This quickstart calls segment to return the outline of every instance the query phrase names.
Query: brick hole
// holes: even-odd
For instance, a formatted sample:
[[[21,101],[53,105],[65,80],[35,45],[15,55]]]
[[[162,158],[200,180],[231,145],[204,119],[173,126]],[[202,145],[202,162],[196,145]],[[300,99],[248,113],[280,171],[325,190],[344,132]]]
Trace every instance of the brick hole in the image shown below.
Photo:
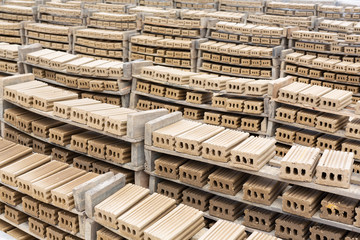
[[[253,216],[249,216],[249,221],[251,222],[255,221],[254,220]]]
[[[306,210],[305,209],[304,205],[300,205],[301,212],[302,211]]]
[[[285,169],[287,174],[290,174],[291,172],[291,168],[290,167],[286,167],[286,169]]]
[[[280,232],[284,232],[285,231],[285,227],[281,225],[280,226]]]
[[[331,181],[334,181],[335,180],[335,176],[334,173],[330,173],[329,177]]]
[[[259,218],[257,217],[255,217],[255,221],[258,225],[259,223]]]
[[[298,209],[298,204],[295,202],[293,202],[293,205],[294,209]]]
[[[250,198],[252,194],[252,191],[251,190],[247,190],[247,194]]]

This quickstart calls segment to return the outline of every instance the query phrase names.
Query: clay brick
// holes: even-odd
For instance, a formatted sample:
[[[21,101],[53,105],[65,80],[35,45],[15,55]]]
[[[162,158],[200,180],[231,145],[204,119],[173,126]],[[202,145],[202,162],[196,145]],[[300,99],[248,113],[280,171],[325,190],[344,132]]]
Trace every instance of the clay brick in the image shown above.
[[[278,214],[278,213],[259,208],[255,207],[249,207],[245,209],[244,214],[244,221],[243,225],[249,227],[257,229],[268,232],[271,232],[275,227],[275,219],[277,218]]]
[[[39,218],[40,220],[48,223],[53,225],[57,225],[58,223],[58,212],[61,210],[58,208],[44,203],[40,203],[39,208]]]
[[[187,238],[191,238],[199,231],[205,226],[204,213],[188,206],[181,204],[165,216],[167,217],[161,219],[145,230],[144,235],[144,239],[152,239],[161,238],[162,236],[166,236],[173,239],[181,239],[185,236]],[[179,231],[173,231],[173,229],[177,229]]]
[[[310,240],[323,239],[332,239],[339,240],[344,239],[345,236],[347,232],[346,230],[340,229],[325,225],[321,225],[317,224],[309,228],[311,233],[310,237]]]
[[[303,146],[296,145],[291,147],[289,151],[281,161],[280,176],[281,178],[299,181],[311,182],[315,173],[315,169],[318,163],[320,156],[320,149],[316,148],[305,147]]]
[[[255,231],[246,239],[249,240],[263,239],[274,240],[280,240],[280,239],[268,234],[261,232]]]
[[[281,106],[283,107],[276,108],[276,114],[275,119],[282,121],[293,123],[295,122],[299,108],[290,106]]]
[[[335,89],[330,92],[320,97],[320,107],[326,109],[333,110],[337,111],[342,109],[351,103],[352,92],[341,90]]]
[[[90,112],[95,111],[107,110],[111,110],[118,109],[120,108],[117,106],[103,103],[101,104],[96,104],[81,106],[73,106],[71,107],[71,111],[70,120],[80,123],[85,124],[87,124],[89,111]]]
[[[354,159],[354,154],[350,152],[345,152],[330,150],[326,149],[320,159],[318,164],[316,168],[316,178],[315,183],[320,184],[345,188],[350,188],[350,180],[352,172],[353,165]]]
[[[298,98],[298,102],[306,106],[309,106],[316,107],[320,105],[320,98],[324,95],[332,91],[332,89],[328,87],[316,86],[315,85],[300,92]]]
[[[321,208],[320,217],[323,218],[352,225],[354,221],[355,211],[355,207],[359,204],[359,200],[351,198],[347,198],[345,197],[332,194],[328,194],[321,202]]]
[[[32,131],[32,122],[42,119],[43,117],[37,114],[29,112],[29,113],[24,114],[16,116],[16,126],[19,130],[29,133],[33,132]]]
[[[0,200],[3,202],[13,206],[16,206],[22,202],[22,197],[25,196],[21,193],[11,189],[5,186],[1,186],[0,189]]]
[[[260,169],[275,155],[275,145],[276,141],[273,139],[269,139],[258,137],[251,136],[231,150],[231,165],[236,167],[258,171]],[[263,146],[260,148],[255,146]]]
[[[28,111],[22,108],[16,107],[14,108],[10,108],[4,109],[4,121],[11,124],[15,126],[16,124],[16,120],[17,116],[19,116],[28,113]]]
[[[204,104],[210,102],[212,98],[212,93],[202,92],[187,92],[186,95],[186,102],[197,104]]]
[[[45,238],[46,236],[46,227],[49,226],[48,224],[31,217],[30,216],[28,220],[29,224],[29,231],[38,236],[41,238]]]
[[[260,114],[264,112],[264,102],[262,101],[258,101],[246,100],[244,103],[244,110],[243,110],[245,113]]]
[[[204,88],[205,86],[205,81],[210,78],[214,78],[219,76],[216,75],[208,74],[200,74],[198,75],[194,75],[190,76],[189,86],[193,87],[197,87]]]
[[[248,176],[243,173],[232,170],[221,168],[219,168],[209,175],[209,180],[210,190],[212,191],[219,192],[230,195],[236,195],[241,189],[243,185],[247,178],[247,177]]]
[[[317,142],[318,136],[319,138],[322,134],[318,132],[305,129],[298,132],[296,132],[295,141],[295,143],[306,146],[311,147],[315,147]]]
[[[99,174],[103,174],[111,171],[111,170],[113,166],[113,165],[110,164],[105,162],[99,161],[97,161],[93,163],[93,172]]]
[[[71,233],[75,234],[79,232],[79,218],[77,214],[72,213],[65,211],[59,211],[58,216],[59,227],[66,230],[71,232]]]
[[[252,81],[245,83],[245,94],[250,95],[263,96],[261,95],[267,94],[268,90],[268,86],[270,82],[269,80],[255,80],[257,81]]]
[[[152,84],[150,88],[150,94],[157,96],[165,97],[163,96],[165,96],[166,88],[166,87],[158,85]]]
[[[282,182],[267,179],[255,176],[251,176],[243,185],[243,189],[244,193],[243,198],[248,201],[263,204],[268,206],[272,204],[287,186],[287,184]]]
[[[313,110],[307,109],[302,109],[297,112],[296,123],[301,124],[312,127],[315,127],[316,122],[316,118],[321,115],[321,113]]]
[[[350,137],[359,138],[360,138],[360,132],[359,134],[360,126],[360,119],[354,119],[347,123],[346,127],[345,131],[346,129],[345,135]]]
[[[0,231],[7,232],[12,229],[14,229],[14,227],[10,224],[2,220],[0,222]]]
[[[214,197],[210,199],[209,214],[212,216],[218,217],[226,220],[233,221],[240,217],[243,209],[245,208],[245,204],[237,202],[232,200],[217,196]]]
[[[96,232],[96,240],[123,240],[124,238],[113,232],[105,228],[102,228]]]
[[[307,218],[311,218],[314,214],[314,213],[318,211],[320,207],[320,204],[324,194],[319,191],[298,186],[294,186],[282,194],[282,207],[283,211],[296,215],[302,216]]]
[[[26,214],[17,210],[6,205],[5,206],[5,211],[4,215],[6,219],[7,219],[13,223],[18,225],[27,221],[27,217],[28,218]]]
[[[72,210],[75,206],[75,204],[73,194],[73,189],[78,186],[98,176],[97,174],[91,173],[87,173],[59,187],[52,190],[51,192],[52,204],[59,207],[63,209]]]
[[[360,234],[358,233],[352,232],[350,232],[346,235],[345,240],[356,240],[360,238]]]
[[[241,130],[246,131],[250,131],[257,132],[261,130],[261,124],[263,120],[263,118],[258,117],[254,117],[250,116],[248,117],[242,117],[241,120],[241,127],[240,125]]]
[[[199,190],[191,188],[186,188],[188,189],[183,190],[182,194],[183,194],[182,200],[183,204],[193,207],[201,211],[208,211],[209,209],[209,202],[210,200],[213,196],[213,194]]]
[[[81,133],[72,135],[71,137],[70,148],[73,150],[78,151],[84,153],[88,153],[89,145],[88,147],[88,143],[91,139],[92,140],[102,137],[98,133],[90,131],[86,131]]]
[[[65,169],[50,176],[44,178],[32,184],[32,197],[46,203],[50,203],[51,201],[51,190],[71,181],[76,178],[81,176],[85,174],[87,172],[76,168],[70,167],[66,169]]]
[[[360,142],[353,140],[346,139],[341,145],[341,151],[346,152],[350,152],[354,153],[354,158],[359,159],[360,159]]]
[[[27,233],[17,228],[14,228],[14,229],[7,231],[6,234],[11,236],[12,237],[16,239],[23,240],[33,239],[33,237]]]
[[[214,125],[220,125],[221,121],[221,117],[222,115],[221,113],[211,112],[205,112],[204,115],[204,123]]]
[[[49,129],[52,128],[57,127],[61,125],[63,125],[63,123],[59,121],[47,118],[44,118],[33,122],[32,125],[32,131],[34,135],[44,138],[48,138],[49,136]]]
[[[291,103],[296,103],[298,100],[299,93],[310,87],[310,85],[308,84],[297,82],[296,82],[291,83],[291,84],[281,88],[279,91],[279,97],[278,95],[279,100],[280,100]]]
[[[168,98],[178,100],[185,100],[186,96],[186,92],[188,92],[184,89],[178,89],[170,88],[166,88],[165,97]]]
[[[310,234],[309,230],[311,223],[310,221],[287,215],[282,215],[275,220],[276,224],[275,229],[275,235],[280,238],[285,239],[302,240],[307,240]]]
[[[204,111],[205,110],[198,109],[188,108],[184,108],[183,117],[188,119],[197,120],[203,119]]]
[[[232,80],[235,78],[223,76],[222,77],[218,77],[208,78],[205,80],[205,89],[210,90],[225,90],[226,86],[226,82],[230,80]]]
[[[243,99],[226,99],[226,107],[225,105],[226,110],[238,112],[242,112],[244,109],[244,104],[245,100]]]
[[[174,179],[178,179],[179,177],[179,167],[186,162],[186,159],[166,155],[159,158],[154,161],[155,165],[155,173],[158,175],[168,178]]]
[[[231,93],[238,93],[240,94],[245,92],[245,85],[250,82],[255,81],[255,79],[241,78],[237,78],[239,79],[230,80],[226,82],[226,92]]]
[[[292,126],[288,126],[284,125],[276,129],[275,135],[275,139],[279,141],[288,143],[292,143],[295,141],[296,131],[297,133],[300,129],[297,128]]]
[[[4,139],[10,141],[14,143],[17,143],[17,137],[21,132],[13,128],[9,127],[6,124],[5,127],[3,135]]]
[[[52,92],[39,92],[34,94],[33,97],[33,107],[42,111],[52,111],[54,104],[54,102],[59,101],[78,99],[78,94],[73,92],[59,89],[59,91],[55,90]]]
[[[355,173],[359,174],[360,172],[360,163],[358,162],[354,162],[353,167],[353,173]]]
[[[225,108],[227,106],[227,102],[228,98],[220,95],[213,95],[212,100],[212,106],[214,107]]]
[[[32,149],[28,147],[20,145],[14,145],[2,151],[1,150],[0,161],[0,166],[1,168],[6,166],[15,161],[23,158],[29,155],[32,151]]]
[[[60,240],[58,239],[62,240],[69,234],[65,232],[60,230],[57,228],[52,226],[48,226],[46,229],[46,233],[47,237],[48,240]]]
[[[49,131],[49,137],[50,135],[49,141],[53,143],[57,144],[61,146],[65,146],[69,144],[70,144],[72,135],[77,133],[84,132],[84,130],[75,126],[69,124],[65,124],[58,127],[52,128]]]
[[[280,144],[276,144],[276,146],[275,150],[276,154],[275,155],[282,158],[283,157],[285,156],[290,149],[291,147],[286,145]]]
[[[105,226],[111,227],[118,230],[117,218],[138,203],[149,196],[149,190],[132,184],[127,184],[122,188],[112,195],[94,207],[95,213],[95,217],[96,221]]]
[[[221,127],[222,126],[228,128],[230,128],[235,129],[240,128],[241,122],[241,117],[237,116],[227,115],[222,115]],[[184,114],[185,116],[185,113]]]
[[[37,219],[39,216],[39,211],[40,201],[34,199],[28,196],[24,196],[22,199],[22,205],[24,212],[32,216],[35,216]]]
[[[202,146],[201,145],[204,141],[214,136],[224,130],[224,128],[222,127],[207,125],[208,124],[203,124],[201,125],[196,127],[179,135],[175,136],[176,147],[175,148],[176,151],[185,153],[193,155],[201,155]],[[153,136],[154,138],[154,133]]]
[[[208,177],[214,169],[213,165],[205,164],[200,162],[192,161],[188,161],[179,167],[179,180],[182,182],[199,187],[202,187],[206,185],[208,180]]]
[[[356,216],[355,214],[355,219],[354,226],[359,227],[360,227],[360,207],[356,207],[355,210]]]
[[[118,140],[110,137],[104,137],[106,136],[100,138],[96,138],[88,141],[88,154],[91,156],[97,157],[98,158],[105,159],[106,147],[107,145],[112,144],[119,142]]]
[[[101,120],[102,122],[103,120],[105,125],[104,125],[103,129],[107,132],[115,134],[120,136],[128,134],[127,133],[127,122],[128,114],[134,113],[136,112],[135,110],[120,108],[121,109],[117,111],[118,115],[109,115],[105,117],[106,118]],[[151,106],[153,105],[152,103]]]
[[[158,183],[157,188],[157,193],[164,195],[175,200],[176,200],[176,204],[180,204],[182,202],[183,192],[187,187],[181,184],[176,183],[169,181],[165,181],[165,180]]]
[[[73,158],[73,166],[80,169],[84,170],[88,172],[92,172],[93,170],[93,164],[98,161],[95,159],[84,156],[80,156]]]
[[[78,156],[80,155],[74,152],[59,148],[52,148],[51,153],[52,159],[55,160],[62,162],[71,164],[72,162],[73,164],[73,159]]]
[[[120,142],[116,143],[107,145],[106,149],[106,153],[105,158],[116,163],[123,164],[131,162],[131,145],[127,143],[123,142]]]
[[[226,162],[229,160],[230,156],[230,151],[233,147],[246,139],[249,135],[248,133],[227,129],[222,132],[203,142],[202,147],[202,157],[217,161]]]
[[[178,105],[172,105],[164,104],[164,108],[167,110],[168,110],[169,113],[172,113],[177,111],[181,112],[183,111],[183,107]]]
[[[105,126],[109,123],[110,124],[109,117],[111,117],[123,119],[127,119],[127,114],[132,113],[136,112],[135,111],[130,109],[124,108],[117,108],[115,109],[110,109],[95,111],[88,111],[87,114],[88,114],[87,119],[87,126],[100,130],[104,130]],[[112,128],[109,124],[108,128]]]
[[[18,134],[17,139],[17,144],[18,144],[28,147],[32,147],[33,145],[33,138],[25,134]]]
[[[201,240],[206,240],[227,239],[232,240],[236,239],[240,240],[244,240],[246,237],[245,227],[239,224],[229,222],[229,221],[222,220],[220,219],[208,230],[198,239]]]
[[[34,152],[37,153],[46,155],[50,155],[51,151],[52,151],[53,145],[41,141],[36,139],[33,139],[32,142],[33,143],[32,146]],[[56,160],[55,158],[54,160]]]
[[[55,102],[54,104],[53,113],[54,115],[62,118],[66,118],[66,119],[70,118],[71,112],[71,108],[77,106],[91,105],[96,104],[100,104],[100,102],[96,100],[85,98],[81,99],[71,100]]]

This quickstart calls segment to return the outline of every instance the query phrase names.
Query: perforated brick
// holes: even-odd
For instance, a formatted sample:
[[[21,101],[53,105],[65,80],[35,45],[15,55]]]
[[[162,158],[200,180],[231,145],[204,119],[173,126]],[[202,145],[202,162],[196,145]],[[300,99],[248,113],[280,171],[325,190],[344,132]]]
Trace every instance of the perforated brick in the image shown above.
[[[263,118],[259,117],[255,117],[250,116],[246,117],[242,117],[241,120],[241,127],[240,125],[241,130],[248,131],[256,132],[261,131],[261,124],[263,120]]]
[[[221,218],[226,220],[233,221],[240,217],[241,215],[242,210],[245,208],[245,204],[241,203],[225,198],[217,196],[214,197],[210,199],[209,214],[213,216]]]
[[[350,180],[352,172],[353,165],[354,159],[354,153],[331,150],[326,149],[323,154],[319,161],[318,165],[316,168],[316,178],[315,182],[318,184],[340,187],[345,188],[350,188]]]
[[[302,216],[308,218],[312,217],[320,208],[320,204],[322,199],[324,195],[323,193],[319,191],[298,186],[294,186],[290,188],[290,189],[283,193],[282,200],[282,207],[283,211],[296,215]]]
[[[182,200],[183,204],[193,207],[201,211],[208,211],[209,209],[209,202],[210,200],[213,196],[213,194],[199,190],[191,188],[186,188],[188,189],[183,190],[183,195]]]
[[[245,226],[257,229],[268,232],[272,231],[275,227],[275,221],[278,215],[278,213],[259,208],[255,207],[249,207],[245,209],[244,214],[244,223],[243,223]]]
[[[24,212],[32,216],[38,217],[39,215],[39,209],[40,201],[34,199],[28,196],[24,196],[22,199],[22,205]]]
[[[186,95],[186,102],[197,104],[202,104],[210,102],[212,98],[212,93],[202,92],[187,92]]]
[[[347,232],[346,230],[340,229],[325,225],[321,225],[317,224],[309,228],[311,233],[310,238],[311,240],[322,239],[334,239],[339,240],[344,239],[345,236]]]
[[[20,224],[26,222],[28,217],[27,216],[26,214],[20,211],[10,207],[6,205],[5,206],[4,217],[8,220],[15,224],[19,225]]]
[[[321,208],[320,217],[338,222],[341,222],[347,224],[353,224],[354,220],[355,212],[355,208],[358,204],[360,200],[354,199],[332,194],[328,194],[321,202]]]
[[[283,239],[305,240],[308,239],[308,238],[310,234],[309,230],[311,223],[312,222],[292,216],[286,215],[282,215],[275,220],[276,225],[275,230],[275,235]]]
[[[282,178],[299,181],[305,181],[309,182],[312,181],[315,171],[317,165],[320,157],[320,149],[301,146],[296,145],[291,147],[289,151],[281,161],[280,176]]]
[[[221,126],[234,129],[240,128],[241,122],[241,117],[233,115],[222,115],[222,117]]]
[[[219,168],[210,174],[208,178],[209,178],[210,190],[223,193],[226,194],[233,195],[233,196],[240,191],[243,185],[247,178],[247,175],[236,171],[222,168]]]
[[[207,184],[208,178],[208,177],[214,169],[212,165],[206,164],[199,162],[193,161],[189,161],[179,167],[179,180],[182,182],[199,187],[202,187]]]
[[[183,117],[188,119],[197,120],[203,119],[204,111],[205,110],[190,108],[184,108]]]
[[[29,226],[29,231],[42,238],[45,238],[46,236],[46,228],[48,225],[48,224],[31,217],[30,216],[28,220]]]
[[[204,123],[214,125],[220,125],[221,121],[222,114],[221,113],[213,112],[205,112],[204,115]]]
[[[289,122],[291,123],[295,122],[299,108],[290,106],[284,106],[276,108],[276,114],[275,119],[282,121]]]
[[[313,110],[307,109],[302,109],[297,112],[296,123],[301,124],[308,126],[315,127],[316,122],[316,118],[321,115],[321,113]]]
[[[275,154],[275,145],[276,141],[274,139],[270,139],[258,137],[251,136],[231,150],[231,165],[241,168],[246,169],[254,170],[256,171],[262,168]]]
[[[157,188],[157,193],[167,196],[167,197],[175,199],[177,204],[179,204],[182,202],[183,192],[187,187],[181,184],[176,183],[169,181],[165,181],[165,180],[158,183]]]
[[[186,159],[175,157],[165,155],[159,158],[154,161],[155,165],[155,173],[158,175],[173,179],[178,179],[179,177],[179,167],[186,162]]]

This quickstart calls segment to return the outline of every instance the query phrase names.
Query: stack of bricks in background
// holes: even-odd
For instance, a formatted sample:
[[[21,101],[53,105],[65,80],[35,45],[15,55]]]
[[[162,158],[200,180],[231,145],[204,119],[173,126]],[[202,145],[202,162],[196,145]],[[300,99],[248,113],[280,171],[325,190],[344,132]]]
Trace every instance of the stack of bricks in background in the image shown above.
[[[352,226],[356,221],[355,212],[359,202],[355,199],[352,191],[358,187],[352,183],[349,187],[353,158],[352,153],[332,152],[327,156],[325,151],[320,161],[320,150],[315,148],[294,146],[294,151],[288,153],[280,164],[282,168],[272,167],[267,164],[275,153],[275,140],[267,139],[257,143],[254,137],[249,137],[244,133],[243,138],[225,151],[220,150],[222,143],[213,145],[209,144],[219,139],[240,139],[241,134],[236,138],[227,131],[220,128],[207,131],[207,135],[202,138],[192,139],[196,134],[200,134],[202,126],[197,123],[179,118],[175,120],[175,114],[167,119],[160,119],[152,129],[152,138],[144,148],[156,155],[148,159],[146,169],[150,176],[150,189],[164,195],[171,197],[175,200],[209,213],[209,218],[221,218],[233,221],[244,221],[245,226],[265,231],[275,231],[276,236],[289,237],[294,233],[286,230],[295,228],[303,238],[310,235],[310,222],[324,223],[324,219],[330,219],[334,222],[325,222],[330,225],[344,223],[344,218],[349,220],[348,225],[349,229],[356,229]],[[285,225],[282,220],[285,216],[283,212],[308,218],[309,222],[300,226]],[[332,195],[337,199],[342,196],[331,194],[338,192],[331,186],[344,187],[347,196],[340,200],[339,205],[328,211],[327,207]],[[341,159],[343,165],[341,169],[333,165],[333,159]],[[259,154],[250,150],[258,143],[263,151]],[[230,165],[228,161],[237,161],[238,158],[239,164]],[[313,182],[303,187],[301,181]],[[336,212],[340,212],[341,216],[350,216],[335,218]],[[328,185],[325,189],[313,183]],[[296,185],[287,188],[289,181]],[[166,127],[160,128],[162,120]],[[240,209],[244,211],[245,215],[239,214]],[[242,145],[248,147],[241,150]],[[168,126],[169,121],[175,122]],[[249,153],[241,152],[248,149]],[[285,161],[286,158],[295,162]],[[224,156],[218,159],[214,156]],[[322,191],[329,192],[328,196]]]

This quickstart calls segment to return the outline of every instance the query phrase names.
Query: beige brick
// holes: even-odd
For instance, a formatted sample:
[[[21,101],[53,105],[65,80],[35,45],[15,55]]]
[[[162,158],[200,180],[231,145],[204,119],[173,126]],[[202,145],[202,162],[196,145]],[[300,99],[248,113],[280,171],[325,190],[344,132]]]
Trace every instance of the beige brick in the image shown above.
[[[210,200],[213,196],[213,194],[196,189],[190,188],[186,188],[188,189],[183,190],[183,196],[182,200],[183,204],[193,207],[201,211],[208,211],[209,209],[209,202]]]
[[[307,109],[302,109],[297,112],[296,121],[296,123],[301,124],[312,127],[315,127],[316,122],[316,118],[321,115],[321,113],[313,110]]]
[[[284,194],[283,192],[282,207],[283,211],[286,212],[308,218],[313,217],[314,213],[318,211],[320,207],[320,203],[323,197],[323,193],[319,191],[298,186],[294,186],[288,190]]]
[[[355,208],[359,202],[359,200],[351,198],[347,198],[345,197],[332,194],[328,194],[321,202],[321,208],[320,217],[326,219],[332,220],[337,222],[341,222],[346,224],[350,224],[352,225],[354,221],[355,212]]]
[[[219,197],[220,196],[216,196],[211,199],[210,198],[209,214],[212,216],[218,217],[226,220],[233,221],[240,217],[243,208],[244,209],[245,208],[245,204],[241,203],[225,198]]]
[[[321,225],[317,224],[309,228],[311,233],[310,238],[312,240],[329,238],[338,239],[343,239],[345,236],[347,231],[342,229],[340,229],[325,225]]]
[[[218,192],[235,196],[241,189],[243,184],[247,178],[245,174],[237,172],[238,171],[228,170],[230,169],[219,168],[209,175],[209,179],[210,189],[212,191]]]
[[[296,119],[299,108],[290,106],[284,106],[276,108],[276,114],[275,119],[286,122],[294,123]]]
[[[213,166],[208,164],[205,164],[200,162],[192,161],[188,161],[179,167],[179,180],[182,182],[199,187],[202,187],[207,184],[208,178],[208,177],[211,173],[213,170]]]
[[[263,118],[258,117],[254,117],[250,116],[248,117],[242,117],[241,120],[241,130],[246,131],[250,131],[257,132],[261,130],[261,124],[263,120]]]
[[[345,188],[350,188],[350,179],[352,172],[353,165],[354,159],[354,154],[350,152],[344,152],[326,149],[323,154],[319,161],[318,165],[316,168],[316,178],[315,182],[318,184],[340,187]]]
[[[246,226],[268,232],[271,232],[275,227],[275,220],[277,217],[278,213],[259,208],[255,207],[249,207],[245,209],[244,214],[245,214],[244,219],[245,219],[243,224]]]
[[[283,239],[305,240],[308,239],[308,238],[310,234],[309,230],[311,223],[310,221],[287,215],[283,215],[281,216],[275,220],[276,224],[275,231],[275,235]]]
[[[325,131],[330,132],[335,132],[343,128],[347,123],[349,118],[346,116],[337,115],[328,113],[326,113],[319,116],[316,119],[316,123],[315,128]]]

